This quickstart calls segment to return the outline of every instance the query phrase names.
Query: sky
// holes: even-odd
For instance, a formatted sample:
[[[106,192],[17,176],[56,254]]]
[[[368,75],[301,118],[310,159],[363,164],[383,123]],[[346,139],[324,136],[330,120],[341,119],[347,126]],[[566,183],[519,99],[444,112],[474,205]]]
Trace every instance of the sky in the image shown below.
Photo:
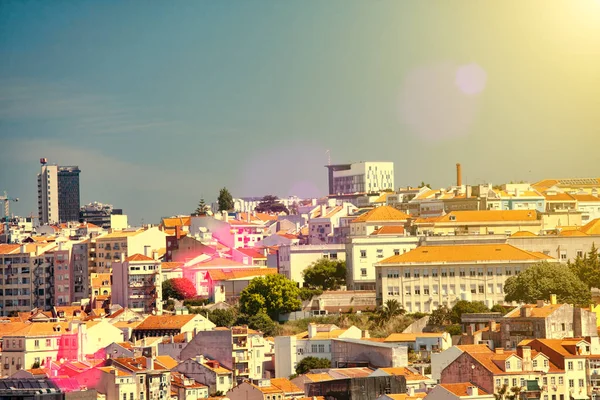
[[[37,175],[41,156],[56,164],[80,166],[81,204],[97,201],[123,208],[132,225],[193,211],[201,197],[214,202],[220,188],[227,187],[234,197],[266,195],[326,196],[328,154],[333,164],[360,161],[394,161],[396,187],[425,182],[440,188],[455,183],[455,163],[462,163],[464,183],[534,181],[547,178],[600,176],[600,0],[412,1],[383,0],[225,1],[5,1],[0,2],[0,189],[21,200],[11,205],[11,214],[37,215]]]

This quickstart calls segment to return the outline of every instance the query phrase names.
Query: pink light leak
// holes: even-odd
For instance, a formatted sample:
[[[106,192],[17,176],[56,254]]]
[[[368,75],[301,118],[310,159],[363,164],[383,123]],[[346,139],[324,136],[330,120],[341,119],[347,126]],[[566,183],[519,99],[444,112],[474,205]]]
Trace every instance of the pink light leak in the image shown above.
[[[470,128],[476,117],[478,106],[479,96],[467,95],[465,89],[456,84],[458,73],[462,67],[450,62],[418,67],[409,72],[405,77],[399,96],[398,106],[400,122],[407,127],[409,131],[423,140],[434,141],[453,139],[464,136],[469,133]],[[483,89],[479,72],[473,75],[468,68],[466,75],[470,77],[476,75],[480,78],[475,79],[469,78],[467,82],[478,82],[478,86],[474,84],[464,85],[468,90]],[[464,72],[460,72],[462,82]]]
[[[485,88],[487,80],[487,73],[478,64],[473,63],[462,66],[459,66],[456,72],[456,76],[455,83],[463,93],[473,95],[482,92]]]

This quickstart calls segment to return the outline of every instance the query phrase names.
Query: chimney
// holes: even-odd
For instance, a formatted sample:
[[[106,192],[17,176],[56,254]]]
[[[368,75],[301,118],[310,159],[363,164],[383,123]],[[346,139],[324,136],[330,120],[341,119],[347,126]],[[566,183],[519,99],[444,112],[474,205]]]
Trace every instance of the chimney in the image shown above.
[[[362,337],[363,339],[367,339],[370,338],[370,334],[368,330],[364,330],[362,333]]]
[[[466,334],[469,336],[473,336],[474,334],[474,329],[473,325],[469,324],[466,328]]]
[[[496,354],[501,355],[499,354],[504,354],[504,349],[502,348],[496,348],[495,351]]]
[[[145,366],[147,370],[154,370],[154,361],[152,357],[145,357],[146,364]]]
[[[556,305],[557,303],[557,295],[555,294],[550,294],[550,304],[552,305]]]
[[[531,315],[531,308],[526,305],[525,305],[521,307],[520,312],[521,317],[530,317]]]
[[[531,361],[531,347],[529,346],[523,346],[521,347],[523,363],[524,364],[528,362],[530,363]]]
[[[415,393],[415,389],[414,386],[411,386],[407,387],[407,396],[410,397],[414,397]]]
[[[462,164],[458,163],[456,165],[456,172],[457,186],[462,186],[462,174],[461,165]]]
[[[537,307],[539,308],[543,308],[545,304],[544,300],[537,300]]]
[[[494,320],[490,320],[489,323],[489,329],[490,333],[496,331],[496,321]]]
[[[474,386],[471,386],[467,387],[467,394],[469,397],[473,397],[478,396],[478,387]]]
[[[471,197],[472,195],[472,187],[469,185],[467,185],[466,188],[466,197],[467,199]]]
[[[121,253],[120,256],[120,261],[122,265],[125,261],[125,253]]]
[[[20,252],[21,254],[26,253],[26,244],[22,244],[20,247]]]
[[[308,328],[308,335],[309,339],[317,335],[317,325],[314,323],[309,323]]]
[[[144,256],[149,257],[150,257],[149,255],[150,247],[149,245],[145,245],[144,248]]]
[[[326,214],[326,212],[327,206],[325,205],[321,205],[320,208],[320,218],[324,218]]]
[[[63,243],[64,242],[60,241],[58,243],[58,251],[62,251],[63,249]]]
[[[179,240],[181,237],[181,226],[177,225],[175,227],[175,232],[176,240]]]
[[[223,221],[226,222],[228,222],[229,216],[227,211],[225,209],[222,213],[223,217]]]

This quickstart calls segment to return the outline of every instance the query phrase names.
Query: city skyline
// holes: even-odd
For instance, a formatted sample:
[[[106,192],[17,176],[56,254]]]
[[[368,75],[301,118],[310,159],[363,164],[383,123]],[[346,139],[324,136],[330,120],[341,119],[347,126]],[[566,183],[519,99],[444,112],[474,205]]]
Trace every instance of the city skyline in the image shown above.
[[[597,177],[596,151],[600,143],[600,120],[594,101],[600,91],[600,1],[584,0],[551,4],[536,2],[473,3],[465,1],[412,4],[384,1],[369,4],[349,1],[301,3],[245,2],[229,3],[183,2],[178,5],[107,2],[55,2],[43,5],[23,2],[2,3],[0,56],[9,61],[0,65],[0,189],[22,200],[11,206],[11,212],[26,216],[37,209],[35,178],[41,156],[61,165],[78,165],[81,169],[81,205],[97,200],[122,208],[134,226],[142,219],[156,223],[161,216],[193,212],[201,196],[211,203],[224,185],[235,197],[273,195],[323,196],[327,194],[327,164],[367,160],[395,162],[395,187],[425,183],[442,188],[454,183],[455,163],[463,164],[464,183],[535,181],[546,178]]]

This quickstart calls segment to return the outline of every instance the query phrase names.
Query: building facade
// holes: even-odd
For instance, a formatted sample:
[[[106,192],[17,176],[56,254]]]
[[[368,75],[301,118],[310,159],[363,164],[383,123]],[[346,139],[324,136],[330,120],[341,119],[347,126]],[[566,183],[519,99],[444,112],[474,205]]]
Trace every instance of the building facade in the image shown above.
[[[38,189],[38,210],[41,224],[48,224],[60,222],[76,221],[79,219],[80,197],[79,175],[81,171],[77,166],[66,166],[48,165],[46,158],[40,159],[41,165],[41,170],[37,177]]]
[[[363,193],[371,193],[394,189],[394,167],[393,162],[359,162],[357,163],[330,165],[327,166],[328,170],[329,195]]]

